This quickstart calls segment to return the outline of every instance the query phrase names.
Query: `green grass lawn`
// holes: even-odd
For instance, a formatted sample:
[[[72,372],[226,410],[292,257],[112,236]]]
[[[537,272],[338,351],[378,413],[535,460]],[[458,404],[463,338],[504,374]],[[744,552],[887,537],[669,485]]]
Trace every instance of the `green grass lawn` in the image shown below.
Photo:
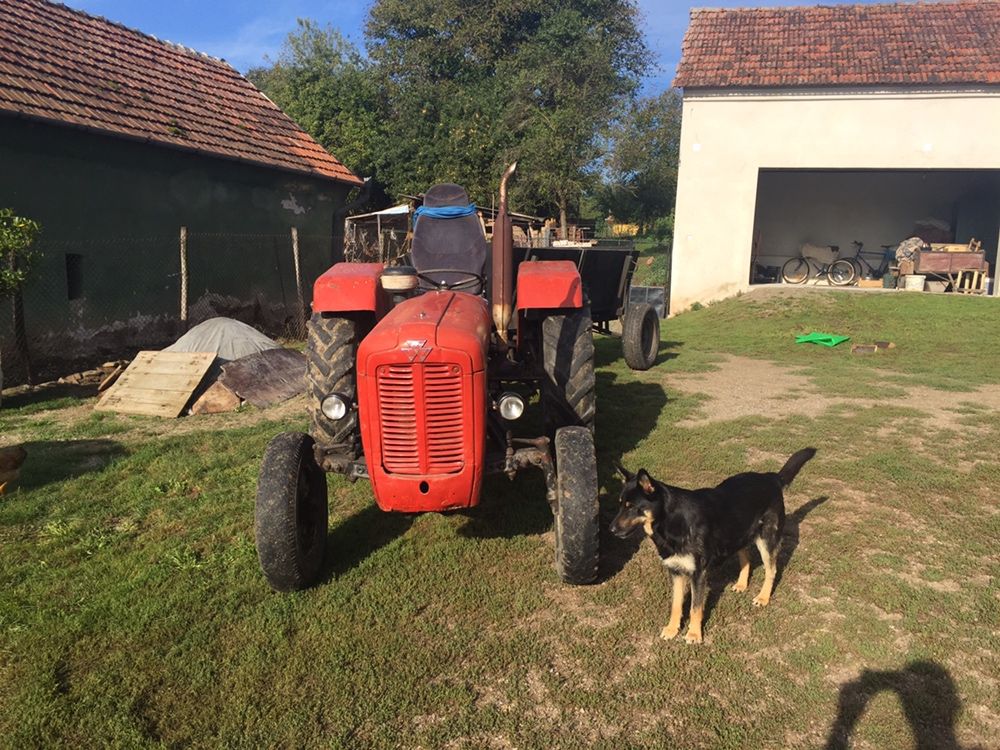
[[[999,458],[1000,420],[976,388],[997,389],[1000,308],[995,301],[909,294],[873,295],[816,292],[785,297],[748,295],[665,321],[660,362],[646,373],[632,373],[620,362],[618,341],[598,339],[598,456],[606,524],[620,486],[612,459],[679,485],[700,485],[748,468],[774,471],[790,453],[810,443],[821,449],[786,495],[789,517],[780,576],[770,607],[758,611],[750,602],[764,575],[755,556],[750,592],[731,593],[736,561],[716,573],[701,647],[657,638],[669,609],[669,585],[651,548],[603,537],[602,583],[581,589],[561,585],[552,570],[551,518],[539,476],[488,479],[481,506],[469,512],[408,517],[377,512],[366,484],[330,479],[331,524],[324,581],[307,592],[284,596],[269,591],[258,571],[251,531],[256,473],[265,444],[276,431],[305,428],[305,419],[290,409],[165,421],[93,413],[90,400],[8,401],[0,411],[0,435],[24,440],[30,453],[19,489],[0,499],[0,745],[9,746],[448,748],[775,748],[828,746],[878,748],[995,746],[1000,730]],[[760,359],[807,378],[810,388],[789,398],[818,398],[813,414],[752,413],[733,419],[710,419],[714,404],[698,391],[697,381]],[[870,357],[793,343],[795,334],[812,330],[850,334],[855,341],[891,339],[898,348]],[[914,388],[943,389],[956,405],[947,422],[898,399]]]

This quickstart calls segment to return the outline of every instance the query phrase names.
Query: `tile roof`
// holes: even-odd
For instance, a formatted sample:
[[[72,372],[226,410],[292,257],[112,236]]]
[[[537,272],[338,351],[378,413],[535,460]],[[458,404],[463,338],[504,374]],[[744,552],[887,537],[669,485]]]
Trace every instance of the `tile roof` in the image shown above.
[[[119,136],[353,184],[362,182],[324,149],[246,79],[225,62],[155,38],[113,22],[43,0],[0,0],[0,114],[14,114]]]
[[[959,84],[1000,84],[1000,3],[990,0],[963,2],[692,10],[674,85],[681,87],[786,87]]]

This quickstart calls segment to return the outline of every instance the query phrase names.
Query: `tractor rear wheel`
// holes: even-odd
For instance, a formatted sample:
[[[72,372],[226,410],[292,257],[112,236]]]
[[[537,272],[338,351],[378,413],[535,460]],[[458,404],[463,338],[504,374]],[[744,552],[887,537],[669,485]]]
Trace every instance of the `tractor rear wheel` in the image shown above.
[[[358,344],[371,327],[370,322],[358,314],[333,316],[315,313],[309,321],[307,350],[308,358],[307,377],[308,391],[307,395],[310,418],[310,432],[322,453],[333,453],[353,460],[359,453],[360,440],[356,402],[356,358]],[[350,404],[344,417],[335,421],[325,416],[321,408],[322,401],[333,392],[340,395]]]
[[[286,432],[275,436],[266,448],[259,476],[255,508],[255,536],[259,562],[263,574],[273,589],[284,592],[304,589],[316,580],[322,564],[328,525],[328,503],[326,475],[316,462],[313,450],[314,440],[304,433]]]
[[[594,363],[594,348],[591,329],[592,325],[589,306],[562,314],[546,316],[541,323],[541,349],[544,374],[541,384],[541,398],[547,434],[552,437],[558,428],[568,426],[582,426],[593,432],[596,409],[596,401]]]
[[[555,508],[555,563],[558,574],[566,582],[573,584],[591,584],[597,579],[599,558],[599,518],[598,479],[593,434],[585,427],[571,426],[558,429],[555,438],[555,454],[557,477],[557,496]]]
[[[648,370],[654,363],[659,349],[660,337],[660,319],[654,307],[647,303],[640,303],[629,307],[624,319],[622,338],[623,355],[628,366],[634,370]]]

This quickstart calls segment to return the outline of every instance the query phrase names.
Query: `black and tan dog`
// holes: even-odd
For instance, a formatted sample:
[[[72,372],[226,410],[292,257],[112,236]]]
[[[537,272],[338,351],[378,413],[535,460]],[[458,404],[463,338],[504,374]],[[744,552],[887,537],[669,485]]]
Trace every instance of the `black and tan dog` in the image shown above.
[[[730,477],[714,488],[690,490],[670,486],[655,480],[643,469],[634,475],[616,464],[626,481],[621,494],[619,511],[609,527],[615,535],[624,538],[641,528],[654,543],[664,565],[672,576],[673,589],[670,619],[661,632],[661,638],[670,639],[679,633],[684,597],[689,586],[691,590],[690,618],[685,640],[689,643],[701,643],[704,607],[708,592],[707,579],[708,569],[737,553],[742,568],[732,590],[746,591],[750,574],[749,545],[755,544],[760,553],[765,570],[763,586],[753,602],[757,607],[769,604],[775,579],[778,553],[785,521],[783,489],[791,483],[805,463],[815,455],[815,448],[806,448],[795,453],[778,473],[747,472]]]

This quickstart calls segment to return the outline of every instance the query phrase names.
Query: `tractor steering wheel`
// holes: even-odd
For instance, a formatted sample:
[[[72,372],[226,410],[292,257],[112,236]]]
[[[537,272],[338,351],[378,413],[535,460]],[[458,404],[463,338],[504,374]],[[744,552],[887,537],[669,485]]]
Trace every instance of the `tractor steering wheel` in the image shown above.
[[[484,287],[485,279],[481,274],[460,269],[443,268],[445,269],[431,269],[424,272],[418,272],[417,277],[428,284],[433,288],[440,291],[459,290],[477,285],[481,291]],[[448,282],[434,278],[435,274],[459,274],[465,278],[452,282]]]

